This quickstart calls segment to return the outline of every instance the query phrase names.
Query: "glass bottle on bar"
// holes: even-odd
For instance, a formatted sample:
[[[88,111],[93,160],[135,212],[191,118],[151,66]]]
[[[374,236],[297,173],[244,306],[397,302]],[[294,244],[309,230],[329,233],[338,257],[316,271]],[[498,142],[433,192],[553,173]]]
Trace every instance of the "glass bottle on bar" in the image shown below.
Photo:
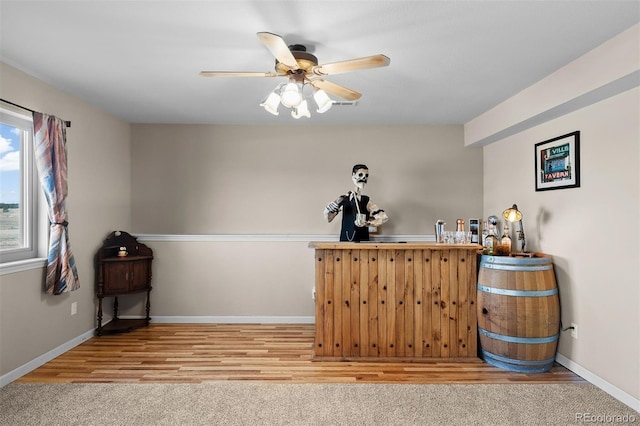
[[[486,250],[487,246],[486,239],[489,233],[488,225],[488,221],[484,219],[483,223],[481,239],[481,246],[482,244],[484,250]]]
[[[488,255],[495,255],[498,247],[499,241],[498,237],[497,237],[494,224],[489,224],[488,234],[486,238],[486,250]]]
[[[498,254],[507,256],[510,255],[512,248],[512,241],[509,235],[509,225],[505,224],[503,229],[503,233],[500,239]]]
[[[464,224],[464,220],[462,219],[457,219],[457,226],[456,231],[454,237],[454,242],[458,244],[464,242],[465,237]]]

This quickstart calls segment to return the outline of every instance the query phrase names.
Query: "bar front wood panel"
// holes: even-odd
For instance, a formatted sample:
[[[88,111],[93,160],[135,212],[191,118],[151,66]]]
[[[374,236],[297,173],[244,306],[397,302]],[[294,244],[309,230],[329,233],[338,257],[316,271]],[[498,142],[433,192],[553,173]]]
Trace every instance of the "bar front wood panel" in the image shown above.
[[[462,359],[477,358],[477,318],[476,307],[477,245],[446,245],[430,243],[401,244],[397,243],[310,243],[315,249],[316,274],[315,335],[314,354],[316,358],[351,359],[375,358],[404,359],[413,360],[422,358],[445,359]]]

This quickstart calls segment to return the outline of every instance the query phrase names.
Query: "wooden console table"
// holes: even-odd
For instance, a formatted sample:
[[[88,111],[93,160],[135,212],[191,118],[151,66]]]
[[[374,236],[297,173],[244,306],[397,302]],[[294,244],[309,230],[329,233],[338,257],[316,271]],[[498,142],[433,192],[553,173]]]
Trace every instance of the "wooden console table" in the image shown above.
[[[341,242],[311,242],[308,247],[315,248],[315,337],[314,356],[319,359],[360,360],[406,360],[433,359],[460,360],[478,359],[477,348],[477,313],[476,309],[477,255],[480,246],[473,244],[400,243],[364,242],[357,243]]]

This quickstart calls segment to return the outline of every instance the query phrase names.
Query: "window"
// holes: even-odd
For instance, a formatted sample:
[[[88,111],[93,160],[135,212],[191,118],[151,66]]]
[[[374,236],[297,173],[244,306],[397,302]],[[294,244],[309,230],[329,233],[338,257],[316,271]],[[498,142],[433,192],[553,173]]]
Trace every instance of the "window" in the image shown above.
[[[38,253],[38,244],[37,235],[38,227],[37,220],[38,188],[33,146],[33,124],[31,115],[2,107],[0,111],[0,263],[35,258]]]

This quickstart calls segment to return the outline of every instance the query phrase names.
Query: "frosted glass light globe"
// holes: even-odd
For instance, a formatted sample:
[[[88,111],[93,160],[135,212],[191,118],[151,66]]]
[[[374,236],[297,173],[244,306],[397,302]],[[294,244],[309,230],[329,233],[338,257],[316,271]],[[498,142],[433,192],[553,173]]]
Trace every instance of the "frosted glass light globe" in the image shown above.
[[[302,100],[302,95],[296,83],[287,83],[281,91],[281,103],[286,107],[290,108],[298,106]]]

